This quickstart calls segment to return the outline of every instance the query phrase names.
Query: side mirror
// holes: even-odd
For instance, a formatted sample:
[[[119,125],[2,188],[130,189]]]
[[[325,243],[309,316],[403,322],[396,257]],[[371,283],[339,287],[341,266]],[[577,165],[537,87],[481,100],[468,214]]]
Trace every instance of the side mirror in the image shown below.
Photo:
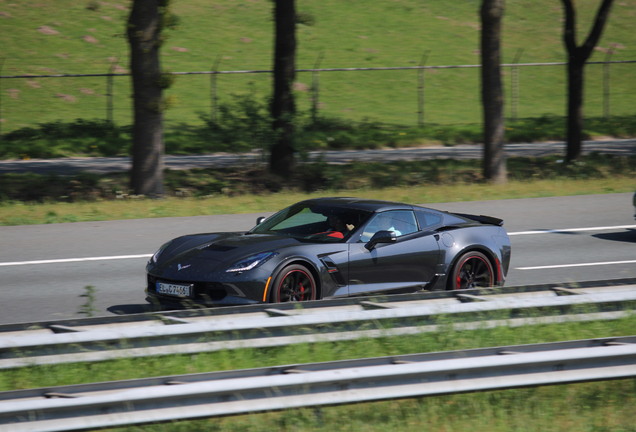
[[[394,231],[389,231],[383,230],[375,233],[364,247],[370,251],[375,248],[376,244],[383,244],[394,243],[397,239],[396,235]]]
[[[259,217],[258,217],[256,221],[256,225],[260,225],[266,218],[267,217],[261,216]]]

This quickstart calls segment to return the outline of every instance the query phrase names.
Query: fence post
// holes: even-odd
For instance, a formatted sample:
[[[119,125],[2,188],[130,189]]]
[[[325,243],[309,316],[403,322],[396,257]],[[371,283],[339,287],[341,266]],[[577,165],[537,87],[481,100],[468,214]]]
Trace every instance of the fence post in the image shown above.
[[[511,118],[516,121],[518,114],[519,90],[519,68],[518,64],[523,52],[523,48],[517,50],[517,52],[513,60],[513,64],[511,72]]]
[[[210,105],[211,112],[210,116],[212,123],[216,124],[218,121],[218,104],[217,83],[217,79],[218,69],[220,62],[221,57],[218,55],[212,67],[212,72],[210,76],[210,95],[211,107]]]
[[[2,134],[3,114],[3,105],[2,107],[3,97],[2,84],[3,80],[1,78],[0,81],[0,141],[2,141]],[[4,67],[5,58],[1,58],[0,61],[0,75],[2,75],[3,65]]]
[[[114,74],[115,67],[118,62],[118,57],[111,62],[107,76],[107,105],[106,110],[107,120],[110,124],[114,124],[113,116],[114,102],[113,86]]]
[[[613,50],[611,47],[606,53],[604,62],[603,67],[603,114],[605,119],[609,119],[610,113],[610,61],[613,54]]]
[[[426,63],[430,50],[425,51],[420,60],[418,71],[418,127],[424,127],[424,117],[425,101],[424,94],[425,86],[424,67]]]
[[[321,52],[316,59],[312,72],[312,99],[311,101],[312,105],[311,109],[312,119],[312,123],[316,125],[318,113],[319,107],[319,74],[318,69],[322,60],[324,52]]]

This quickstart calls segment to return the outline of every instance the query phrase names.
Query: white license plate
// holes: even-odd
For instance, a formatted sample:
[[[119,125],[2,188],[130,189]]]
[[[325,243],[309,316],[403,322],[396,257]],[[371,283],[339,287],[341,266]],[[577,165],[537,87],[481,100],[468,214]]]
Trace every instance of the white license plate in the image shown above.
[[[157,282],[156,285],[156,289],[157,293],[161,294],[174,296],[179,297],[190,297],[191,293],[192,285],[173,284],[169,283]]]

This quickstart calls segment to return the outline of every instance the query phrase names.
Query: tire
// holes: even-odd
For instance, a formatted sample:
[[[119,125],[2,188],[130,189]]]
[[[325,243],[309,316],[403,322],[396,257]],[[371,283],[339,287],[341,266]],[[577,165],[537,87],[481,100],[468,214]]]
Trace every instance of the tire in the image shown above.
[[[284,268],[276,277],[272,286],[271,301],[275,303],[284,302],[291,302],[317,300],[317,289],[315,280],[311,272],[305,267],[301,265],[291,265]]]
[[[475,251],[471,251],[460,256],[453,268],[448,281],[448,290],[458,290],[482,287],[490,287],[495,285],[495,276],[492,264],[488,258],[482,253]]]

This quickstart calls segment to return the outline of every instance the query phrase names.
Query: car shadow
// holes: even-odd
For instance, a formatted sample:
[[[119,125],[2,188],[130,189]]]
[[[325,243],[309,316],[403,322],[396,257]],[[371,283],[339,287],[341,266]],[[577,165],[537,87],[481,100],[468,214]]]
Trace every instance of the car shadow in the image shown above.
[[[107,308],[108,312],[118,315],[125,315],[145,313],[152,312],[156,312],[162,310],[158,307],[154,305],[148,304],[125,304],[123,305],[114,305]]]
[[[636,243],[636,229],[627,229],[629,230],[618,232],[606,233],[596,234],[592,236],[592,237],[604,240],[632,243]]]

